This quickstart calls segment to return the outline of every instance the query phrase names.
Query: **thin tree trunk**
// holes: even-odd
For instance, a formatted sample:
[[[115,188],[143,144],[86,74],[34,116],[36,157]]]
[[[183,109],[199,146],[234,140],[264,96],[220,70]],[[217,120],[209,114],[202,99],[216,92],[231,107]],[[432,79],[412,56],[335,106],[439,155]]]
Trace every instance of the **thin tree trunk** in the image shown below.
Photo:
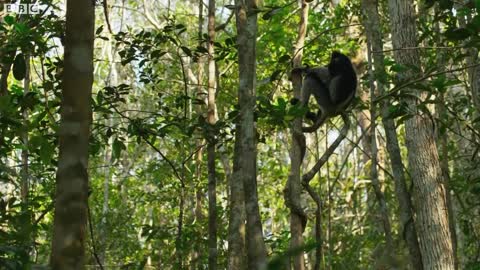
[[[285,189],[285,200],[286,204],[290,209],[290,231],[291,235],[290,244],[290,249],[297,249],[303,247],[303,234],[307,220],[306,215],[301,206],[301,192],[302,188],[301,181],[301,166],[303,157],[302,153],[306,146],[305,136],[302,132],[302,117],[297,117],[293,122],[291,130],[292,136],[292,143],[290,151],[291,169]],[[301,65],[308,21],[308,13],[309,7],[307,1],[301,1],[300,16],[300,21],[297,38],[293,54],[293,67],[300,67]],[[292,75],[293,94],[302,104],[309,101],[302,100],[302,78],[300,74]],[[292,258],[293,270],[301,270],[305,269],[304,251],[296,253]]]
[[[21,198],[24,203],[28,203],[29,183],[29,168],[28,159],[29,155],[28,148],[29,139],[28,134],[28,129],[22,133],[22,141],[24,148],[21,153],[22,159],[22,172],[21,177],[22,175],[21,188]],[[27,54],[25,54],[24,58],[26,66],[24,82],[24,96],[28,95],[30,91],[30,56]],[[23,108],[22,114],[25,127],[29,127],[28,122],[29,116],[27,108]]]
[[[363,164],[367,164],[367,163],[372,155],[371,150],[370,144],[372,140],[371,137],[371,132],[369,132],[370,124],[371,120],[370,111],[366,108],[362,110],[357,114],[358,123],[360,127],[361,131],[364,135],[364,137],[361,141],[364,150],[362,153]],[[359,88],[358,95],[360,100],[366,104],[368,104],[369,97],[369,93],[363,89]]]
[[[230,211],[229,216],[228,241],[228,269],[233,270],[244,270],[246,265],[245,258],[245,212],[245,196],[243,182],[239,175],[240,167],[240,163],[238,159],[240,158],[240,140],[235,140],[233,163],[233,171],[232,176],[229,180],[230,192],[230,203],[229,207]],[[241,126],[237,126],[236,133],[240,133]]]
[[[236,135],[235,141],[240,141],[234,155],[238,156],[234,161],[238,162],[236,174],[234,181],[239,180],[243,181],[245,198],[246,220],[246,241],[248,264],[248,269],[254,270],[259,269],[263,269],[266,265],[266,249],[263,237],[262,226],[258,202],[257,187],[257,169],[256,165],[257,159],[257,142],[255,125],[254,120],[254,113],[256,102],[256,47],[257,25],[257,16],[258,8],[255,0],[235,0],[236,12],[237,38],[239,61],[239,78],[240,82],[238,94],[239,110]]]
[[[51,260],[52,269],[72,270],[84,268],[85,256],[86,229],[88,206],[88,150],[90,126],[92,116],[90,103],[93,78],[94,7],[94,3],[90,1],[67,0],[66,29],[66,40],[65,47],[61,112],[61,120],[59,132],[59,158],[56,179],[56,186],[54,224]]]
[[[241,172],[241,150],[242,152],[241,144],[242,124],[236,124],[236,131],[234,147],[233,164],[233,169],[232,176],[229,180],[230,195],[229,198],[229,209],[230,211],[229,216],[228,239],[228,269],[235,270],[242,270],[246,268],[245,245],[245,222],[246,218],[245,207],[245,194],[243,180],[240,174]],[[234,13],[240,12],[240,9]]]
[[[476,109],[477,115],[480,115],[480,66],[470,67],[468,72],[469,76],[471,93],[473,101],[473,104]],[[478,49],[476,48],[470,48],[468,51],[469,55],[467,58],[467,65],[471,66],[478,63]]]
[[[454,269],[454,254],[450,231],[444,181],[444,177],[441,169],[431,121],[427,114],[422,115],[417,107],[418,99],[404,98],[408,105],[409,111],[414,115],[405,122],[406,138],[406,144],[408,151],[409,166],[414,187],[415,205],[417,216],[416,224],[418,233],[423,265],[425,269]],[[413,47],[417,46],[414,4],[412,0],[388,0],[391,22],[394,57],[397,63],[407,66],[420,67],[419,56],[417,50],[399,50],[405,47]],[[403,82],[414,77],[415,73],[410,71],[399,74],[399,81]],[[404,89],[418,95],[419,99],[424,99],[425,93],[408,89]]]
[[[29,208],[30,175],[29,168],[29,151],[28,147],[29,141],[29,117],[28,108],[22,108],[22,115],[24,123],[26,129],[22,133],[21,137],[24,147],[21,152],[22,167],[21,170],[21,189],[22,211],[26,212],[28,216],[28,220],[26,226],[31,226],[33,217]],[[24,96],[28,95],[30,91],[30,55],[25,53],[24,60],[26,65],[24,83]],[[28,229],[25,237],[26,241],[25,243],[27,248],[26,251],[30,253],[30,248],[34,242],[33,235],[33,231]]]
[[[451,237],[454,255],[455,265],[455,269],[458,269],[457,242],[457,235],[455,229],[456,225],[452,197],[450,193],[450,175],[448,163],[448,135],[445,128],[443,132],[439,130],[437,133],[437,141],[440,160],[440,164],[444,177],[444,183],[446,191],[446,202],[448,209],[448,213]],[[436,119],[447,121],[448,119],[448,115],[445,103],[445,91],[439,91],[438,96],[438,101],[435,106]],[[444,68],[447,64],[445,61],[445,52],[440,52],[437,57],[437,64],[440,70],[444,70]],[[435,22],[434,29],[436,32],[440,33],[440,29],[439,22]],[[439,6],[435,7],[435,11],[439,11]],[[451,76],[451,74],[447,74],[446,76]],[[441,42],[441,39],[436,41]]]
[[[13,58],[15,55],[15,51],[6,51],[3,47],[0,53],[0,69],[1,67],[0,76],[0,96],[6,96],[8,93],[8,76],[10,72],[13,60]]]
[[[100,233],[98,237],[99,249],[99,260],[101,265],[105,265],[108,260],[107,255],[107,245],[109,232],[108,227],[108,220],[110,191],[110,184],[112,177],[112,165],[113,165],[111,144],[112,142],[112,138],[109,138],[107,145],[105,147],[104,155],[105,165],[103,173],[104,174],[103,191],[103,200],[102,213],[101,226]],[[117,66],[115,63],[115,57],[117,49],[116,46],[108,46],[108,53],[110,65],[109,69],[108,74],[105,79],[105,85],[109,86],[116,85],[118,81],[118,73]],[[116,126],[116,119],[108,119],[104,121],[106,126]]]
[[[403,236],[407,244],[410,256],[409,258],[414,269],[419,270],[423,269],[420,250],[416,231],[413,220],[413,210],[410,195],[407,188],[401,155],[394,120],[389,117],[389,101],[386,100],[381,103],[382,122],[384,126],[386,137],[386,145],[390,158],[395,186],[395,191],[397,199],[399,203],[400,220],[402,225]],[[373,62],[377,78],[383,78],[385,70],[384,64],[383,45],[381,28],[378,27],[380,20],[377,1],[369,0],[363,0],[363,11],[366,13],[364,18],[367,37],[371,43],[373,54]],[[379,95],[381,96],[385,93],[384,85],[380,79],[376,81]]]
[[[471,92],[473,102],[472,103],[476,109],[477,115],[480,114],[480,66],[475,66],[468,69],[468,75],[470,86],[470,94]],[[472,66],[477,63],[479,58],[478,56],[479,50],[473,47],[465,50],[467,54],[466,62],[467,66]],[[470,23],[471,18],[463,16],[458,16],[458,20],[459,26],[465,28],[468,23]],[[468,2],[467,0],[463,0],[456,3],[455,6],[456,8],[460,7],[460,8]],[[468,43],[469,39],[464,43]]]
[[[107,255],[107,246],[108,234],[109,232],[107,227],[108,222],[107,218],[109,210],[109,195],[111,172],[111,168],[112,164],[111,155],[110,144],[108,144],[105,149],[105,154],[104,152],[106,162],[104,170],[103,196],[102,218],[101,223],[101,235],[99,235],[99,239],[100,247],[99,256],[100,262],[103,266],[107,260],[106,253]]]
[[[314,270],[326,269],[325,260],[323,249],[324,243],[322,224],[323,204],[321,199],[321,195],[322,189],[320,184],[317,190],[318,197],[318,201],[316,201],[317,206],[315,214],[316,215],[315,226],[315,237],[317,246],[316,250],[315,255],[316,260],[315,261]],[[316,160],[320,160],[320,146],[319,142],[318,133],[315,133],[315,150],[316,148],[315,154]],[[318,177],[319,183],[322,183],[320,174],[319,172]]]
[[[177,227],[177,233],[175,241],[176,251],[177,265],[178,269],[183,269],[183,259],[184,255],[183,251],[184,247],[183,242],[183,224],[184,220],[185,202],[185,193],[186,187],[184,183],[184,176],[186,175],[182,171],[182,175],[179,198],[179,213],[177,219],[178,224]]]
[[[455,215],[453,205],[452,197],[450,193],[450,175],[448,163],[449,159],[448,152],[448,139],[447,132],[442,132],[444,133],[439,134],[437,140],[440,159],[440,164],[443,175],[445,180],[444,184],[446,191],[446,195],[445,199],[447,204],[450,230],[453,251],[454,253],[455,265],[455,269],[458,269],[459,265],[457,254],[457,236],[455,228]],[[436,105],[436,111],[439,119],[448,119],[445,104],[445,100],[444,93],[440,92],[438,96],[439,101]],[[442,62],[440,59],[439,64],[440,68]]]
[[[216,170],[215,166],[216,152],[216,146],[215,125],[218,119],[217,115],[215,95],[216,95],[216,74],[214,56],[215,26],[215,0],[209,0],[208,13],[208,42],[207,46],[208,54],[208,106],[207,117],[208,122],[211,126],[208,136],[208,144],[207,148],[208,162],[208,186],[209,208],[208,227],[209,225],[209,261],[209,269],[214,270],[217,268],[217,218],[216,185]]]
[[[376,104],[374,103],[375,99],[375,92],[374,77],[372,63],[372,47],[370,39],[367,43],[368,58],[369,66],[369,71],[370,79],[369,77],[370,89],[370,105],[371,103],[370,111],[371,123],[370,134],[371,144],[370,142],[371,150],[371,178],[376,198],[379,202],[380,214],[381,215],[386,242],[386,253],[390,260],[391,261],[394,257],[395,251],[394,253],[393,239],[391,229],[390,221],[386,202],[385,197],[381,189],[380,182],[378,176],[377,165],[378,161],[378,152],[376,138]]]
[[[196,146],[198,150],[195,159],[195,173],[196,177],[195,190],[195,199],[194,197],[195,204],[194,213],[196,221],[201,223],[204,217],[202,211],[202,202],[203,196],[202,186],[200,185],[202,178],[203,150],[204,138],[197,140]],[[205,100],[205,95],[203,87],[204,67],[205,61],[203,56],[199,56],[198,63],[197,78],[194,83],[197,85],[196,90],[196,101]],[[201,243],[199,235],[195,244],[190,265],[190,270],[198,269],[199,260],[202,256],[203,246]],[[203,37],[203,26],[204,22],[203,9],[203,0],[198,0],[198,11],[199,15],[198,20],[198,33],[199,47],[204,46],[202,39]],[[201,115],[203,111],[203,106],[197,103],[195,110],[198,115]]]

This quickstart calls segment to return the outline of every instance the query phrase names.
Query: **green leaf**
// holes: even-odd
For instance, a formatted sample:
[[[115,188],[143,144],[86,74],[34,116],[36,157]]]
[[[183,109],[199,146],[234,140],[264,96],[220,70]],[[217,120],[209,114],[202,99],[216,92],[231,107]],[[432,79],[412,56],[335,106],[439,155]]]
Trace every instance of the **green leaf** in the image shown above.
[[[125,150],[126,148],[123,142],[119,140],[116,138],[113,143],[112,148],[112,159],[114,160],[119,158],[122,150]]]
[[[279,63],[284,63],[290,60],[291,58],[289,54],[285,54],[281,56],[278,60]]]
[[[270,81],[274,81],[278,79],[278,76],[281,72],[281,70],[275,70],[270,77]]]
[[[286,108],[287,102],[286,100],[281,97],[280,96],[277,100],[278,106],[284,110]]]
[[[104,25],[100,25],[102,26],[98,27],[95,34],[98,35],[103,31],[104,27]]]
[[[4,17],[4,21],[9,25],[13,25],[15,22],[15,17],[13,16],[8,15]]]
[[[182,46],[180,47],[185,54],[190,57],[191,57],[193,56],[192,51],[188,48],[184,46]]]
[[[166,54],[166,52],[161,50],[155,50],[151,52],[151,58],[159,58]]]
[[[4,96],[0,96],[0,112],[4,113],[12,109],[13,108],[13,104],[12,106],[10,95],[6,95]]]
[[[108,128],[106,133],[106,137],[109,138],[113,135],[113,132],[111,128]]]
[[[15,25],[15,29],[18,33],[23,34],[29,33],[30,29],[26,24],[22,23],[16,23]]]
[[[54,146],[44,139],[44,140],[41,141],[40,153],[40,157],[43,163],[47,165],[49,165],[51,161],[55,150]]]
[[[187,27],[183,24],[177,24],[176,26],[175,24],[175,29],[184,29]]]
[[[26,74],[26,65],[24,55],[20,53],[15,58],[13,65],[13,74],[15,79],[18,80],[22,80],[25,78]]]
[[[200,53],[208,54],[208,51],[205,47],[201,46],[197,46],[196,50],[199,54]]]
[[[292,115],[285,115],[284,120],[285,118],[285,121],[289,122],[294,120],[296,117]]]

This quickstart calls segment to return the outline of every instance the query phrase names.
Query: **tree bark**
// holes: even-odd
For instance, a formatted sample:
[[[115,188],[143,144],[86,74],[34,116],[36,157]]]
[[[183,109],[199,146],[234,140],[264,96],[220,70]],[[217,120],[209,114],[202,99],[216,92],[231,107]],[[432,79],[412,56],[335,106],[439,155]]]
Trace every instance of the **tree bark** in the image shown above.
[[[450,193],[451,190],[450,185],[450,175],[448,161],[449,163],[448,146],[448,135],[445,128],[443,132],[439,130],[437,132],[437,143],[440,160],[440,164],[444,177],[444,183],[446,191],[446,203],[448,208],[448,212],[450,231],[454,255],[455,269],[458,269],[459,263],[457,253],[457,240],[455,215],[454,210],[452,197]],[[438,101],[435,105],[435,118],[441,121],[448,121],[448,114],[445,101],[445,92],[439,90],[438,97]],[[445,52],[440,52],[437,56],[437,64],[440,70],[444,71],[444,67],[448,64],[445,61]],[[440,26],[438,22],[434,22],[434,31],[440,33]],[[434,10],[439,11],[438,5]],[[450,76],[453,74],[448,74],[446,76]],[[441,42],[441,39],[436,41]],[[442,125],[442,122],[437,124]]]
[[[395,187],[396,196],[399,203],[400,220],[402,225],[403,236],[407,244],[411,263],[414,269],[422,270],[423,268],[417,234],[413,221],[414,217],[411,199],[407,188],[404,171],[404,167],[401,156],[394,119],[389,118],[389,101],[386,100],[381,103],[382,122],[385,128],[387,153],[389,153]],[[377,80],[377,85],[378,93],[381,97],[385,92],[385,87],[382,79],[385,75],[383,45],[381,28],[377,27],[380,23],[380,17],[378,11],[378,5],[377,1],[369,0],[363,0],[363,10],[365,13],[364,20],[367,38],[371,43],[373,54],[373,62]]]
[[[423,265],[425,269],[454,269],[454,256],[449,227],[448,213],[444,183],[444,177],[440,166],[438,153],[433,132],[433,126],[429,116],[421,113],[417,106],[419,101],[425,98],[425,93],[409,89],[404,89],[418,96],[418,99],[404,98],[409,110],[414,115],[405,122],[406,138],[406,144],[408,151],[409,166],[414,187],[415,202],[414,206],[417,212],[417,218],[416,222]],[[406,47],[413,47],[417,46],[414,4],[412,0],[388,0],[391,22],[394,57],[397,63],[407,66],[412,66],[420,68],[419,56],[417,50],[400,50]],[[398,81],[403,82],[415,75],[414,71],[407,71],[399,74]]]
[[[13,59],[15,55],[16,50],[7,50],[10,49],[8,46],[4,46],[6,47],[0,49],[0,96],[6,96],[8,93],[8,76],[11,70]],[[7,37],[1,36],[0,37],[0,41],[5,42],[7,41]],[[0,19],[2,19],[1,16]]]
[[[372,47],[371,40],[367,40],[367,45],[369,68],[368,67],[370,78],[369,77],[370,91],[370,113],[371,127],[369,132],[371,141],[370,143],[371,149],[371,167],[370,171],[371,179],[377,201],[379,202],[380,213],[386,241],[386,253],[389,258],[393,260],[395,252],[394,253],[393,239],[392,235],[388,209],[385,197],[381,189],[377,168],[378,158],[378,151],[376,137],[376,117],[377,111],[376,104],[374,103],[376,95],[375,92],[374,77],[372,63]]]
[[[84,269],[85,257],[86,228],[88,207],[88,151],[90,127],[92,115],[90,102],[93,79],[94,10],[94,3],[90,1],[67,0],[66,29],[66,37],[62,88],[61,121],[59,131],[59,158],[56,179],[56,186],[53,239],[52,245],[51,264],[52,269],[57,270]]]
[[[256,130],[254,122],[254,113],[256,102],[256,52],[257,18],[258,9],[256,0],[235,0],[236,12],[237,38],[239,62],[239,79],[240,81],[238,95],[239,111],[235,141],[240,141],[234,154],[238,157],[233,160],[238,163],[236,167],[234,181],[242,180],[244,186],[246,217],[246,241],[248,264],[248,269],[262,269],[266,267],[266,248],[264,243],[261,219],[259,210],[257,190],[257,169],[256,165],[257,159],[257,145]]]
[[[301,179],[301,168],[303,156],[302,153],[306,148],[306,141],[305,136],[302,132],[302,117],[297,117],[293,122],[291,130],[292,138],[292,143],[290,151],[290,159],[291,165],[290,172],[285,189],[285,201],[287,206],[290,210],[290,231],[291,235],[290,244],[290,249],[297,250],[304,245],[303,234],[307,220],[307,217],[301,205],[301,192],[302,188]],[[308,22],[308,13],[309,7],[307,1],[301,1],[300,16],[300,21],[297,38],[293,54],[293,67],[300,67],[302,62],[303,50]],[[309,101],[302,100],[302,75],[293,73],[292,78],[293,94],[302,104]],[[299,251],[291,258],[294,270],[301,270],[305,269],[304,252]]]
[[[204,196],[201,184],[202,180],[203,150],[204,138],[199,139],[197,139],[196,146],[198,150],[195,156],[195,198],[193,198],[195,207],[194,210],[195,221],[201,223],[204,217],[202,211],[203,204],[202,202]],[[205,57],[203,56],[199,56],[198,61],[198,67],[196,77],[191,76],[191,80],[193,84],[196,84],[196,94],[195,99],[203,102],[198,102],[194,107],[197,115],[202,115],[204,109],[202,105],[205,99],[205,94],[203,84]],[[192,251],[190,269],[194,270],[198,269],[199,261],[203,253],[203,245],[200,240],[202,236],[198,235],[196,238],[195,245]],[[202,38],[203,38],[203,30],[204,18],[203,13],[204,7],[203,0],[199,0],[197,10],[199,15],[198,18],[198,46],[200,47],[204,46]]]
[[[215,167],[216,153],[216,144],[215,125],[218,119],[217,114],[215,97],[216,93],[216,76],[214,56],[215,26],[215,0],[209,0],[208,13],[208,43],[207,47],[208,53],[208,105],[207,112],[208,122],[211,126],[208,136],[208,144],[207,148],[208,162],[208,187],[209,209],[208,225],[209,237],[208,243],[209,247],[209,269],[214,270],[217,268],[217,224],[216,179],[216,171]]]
[[[240,158],[240,140],[235,140],[233,163],[233,170],[232,177],[229,178],[230,194],[230,203],[229,207],[230,211],[229,216],[228,239],[228,269],[235,270],[244,270],[246,265],[245,258],[245,196],[243,182],[239,175],[240,163],[238,159]],[[236,134],[240,133],[241,126],[237,126]]]
[[[28,146],[29,142],[28,129],[22,132],[22,143],[24,144],[24,148],[21,153],[22,159],[22,170],[21,177],[22,175],[21,188],[21,198],[24,203],[28,203],[29,185],[29,166],[28,161],[29,157]],[[30,58],[29,54],[25,54],[24,57],[25,63],[26,65],[24,83],[24,96],[28,95],[30,91]],[[25,127],[29,126],[28,122],[29,116],[27,108],[23,108],[22,115]]]

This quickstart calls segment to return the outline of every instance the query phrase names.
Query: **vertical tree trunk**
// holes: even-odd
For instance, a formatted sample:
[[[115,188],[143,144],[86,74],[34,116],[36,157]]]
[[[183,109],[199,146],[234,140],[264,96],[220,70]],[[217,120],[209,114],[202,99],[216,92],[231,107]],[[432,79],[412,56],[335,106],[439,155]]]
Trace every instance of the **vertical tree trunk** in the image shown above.
[[[238,159],[240,158],[240,140],[236,138],[234,147],[233,168],[232,176],[229,180],[230,192],[230,203],[229,207],[230,211],[229,216],[228,241],[228,269],[233,270],[244,270],[246,265],[245,258],[245,196],[243,182],[239,175],[240,163]],[[236,134],[242,133],[240,132],[241,126],[237,125]]]
[[[246,219],[247,223],[246,228],[246,241],[248,264],[248,270],[263,269],[266,265],[266,248],[264,243],[261,219],[259,210],[257,190],[257,169],[256,165],[257,159],[257,144],[256,131],[254,123],[254,113],[256,102],[256,51],[257,17],[257,4],[256,0],[235,0],[236,12],[237,38],[239,61],[239,78],[240,82],[238,94],[239,112],[235,141],[239,141],[234,155],[238,156],[234,161],[238,162],[235,173],[234,181],[243,180],[245,199]]]
[[[413,117],[407,120],[405,125],[406,135],[406,144],[408,151],[409,166],[414,187],[415,203],[417,214],[416,223],[418,234],[424,269],[454,269],[454,257],[449,226],[448,211],[447,207],[443,173],[441,169],[431,121],[429,116],[421,113],[417,107],[418,99],[404,98]],[[388,0],[391,21],[393,46],[395,50],[394,55],[395,60],[401,65],[420,67],[419,56],[417,50],[400,50],[407,47],[411,48],[417,46],[414,4],[412,0]],[[399,74],[399,81],[402,82],[412,78],[416,73],[409,71]],[[419,99],[425,99],[425,93],[408,89],[404,89],[418,95]]]
[[[216,151],[216,144],[215,125],[218,119],[217,114],[215,97],[216,91],[216,76],[214,56],[215,26],[215,0],[209,0],[208,13],[208,43],[207,47],[208,53],[208,109],[207,114],[208,122],[211,126],[208,136],[208,144],[207,148],[208,162],[208,186],[209,208],[208,227],[209,225],[209,269],[215,270],[217,265],[217,219],[216,196],[216,171],[215,167]]]
[[[445,128],[442,133],[441,129],[437,129],[437,142],[441,168],[444,176],[444,183],[446,191],[446,203],[448,208],[449,224],[455,263],[455,269],[458,269],[457,243],[456,225],[455,216],[452,197],[450,193],[450,175],[448,161],[449,163],[448,148],[448,135]],[[441,121],[448,121],[448,113],[445,104],[445,92],[439,90],[438,97],[438,101],[435,105],[435,118]],[[437,56],[437,64],[440,70],[444,70],[444,67],[448,65],[445,61],[445,52],[440,52]],[[433,27],[436,32],[440,33],[440,27],[439,22],[435,22]],[[439,11],[438,5],[434,11]],[[441,38],[436,41],[441,43]],[[451,76],[451,74],[447,74],[446,76]]]
[[[301,205],[301,192],[302,188],[301,181],[301,166],[303,157],[302,154],[302,148],[305,149],[306,145],[305,135],[302,132],[302,117],[297,117],[293,122],[291,130],[292,136],[292,145],[290,151],[291,169],[285,189],[285,200],[286,204],[290,209],[290,231],[291,235],[290,244],[290,249],[297,249],[303,246],[303,234],[307,220],[306,214],[304,212]],[[301,65],[308,21],[308,13],[309,7],[307,1],[300,1],[300,21],[297,38],[293,54],[293,67],[300,67]],[[292,78],[293,91],[294,97],[302,102],[309,102],[302,100],[302,78],[300,74],[294,74]],[[304,252],[298,252],[292,257],[293,270],[301,270],[305,269]]]
[[[369,77],[370,89],[370,116],[371,120],[370,135],[371,143],[370,141],[371,151],[371,178],[376,198],[379,204],[381,218],[386,240],[386,253],[389,258],[393,259],[394,255],[393,239],[391,229],[390,221],[386,202],[385,197],[381,189],[380,182],[378,176],[377,166],[378,160],[378,152],[376,138],[376,117],[377,111],[375,102],[375,90],[373,70],[372,63],[372,49],[371,40],[368,40],[367,45],[369,68],[368,67],[370,78]]]
[[[61,112],[61,122],[59,130],[59,158],[56,179],[56,186],[54,224],[51,260],[52,269],[57,270],[84,269],[85,255],[86,229],[88,202],[88,150],[90,126],[92,116],[90,102],[93,79],[94,8],[94,2],[85,0],[67,0],[66,29],[66,42],[65,47]]]
[[[382,220],[386,243],[386,256],[391,259],[387,261],[392,261],[395,255],[388,209],[384,195],[381,189],[377,168],[378,158],[378,153],[376,137],[376,120],[377,110],[375,101],[376,93],[373,61],[372,57],[373,45],[373,33],[372,35],[374,24],[370,21],[364,23],[367,34],[368,67],[369,76],[370,98],[370,115],[371,125],[369,135],[371,150],[371,175],[375,196],[379,203],[380,213]],[[369,0],[363,0],[362,4],[364,8],[376,8],[374,1],[368,4]],[[373,20],[373,18],[369,18],[369,14],[365,14],[366,20]],[[381,38],[380,43],[381,45]]]
[[[363,164],[367,164],[370,159],[371,155],[371,149],[370,144],[372,140],[371,138],[371,134],[369,131],[371,123],[371,119],[370,112],[367,107],[358,112],[357,117],[359,126],[362,133],[364,137],[361,141],[364,151],[362,154]],[[357,90],[359,99],[367,105],[369,98],[369,92],[361,88]]]
[[[468,72],[469,76],[470,86],[472,98],[473,100],[473,104],[476,109],[477,115],[480,115],[480,66],[470,67]],[[476,48],[470,48],[468,51],[469,55],[467,58],[467,65],[471,66],[477,64],[479,59],[478,54],[478,49]]]
[[[470,92],[472,96],[473,105],[476,109],[477,115],[480,115],[480,66],[474,66],[478,61],[479,57],[478,58],[479,49],[472,47],[465,50],[468,55],[466,61],[467,66],[472,66],[468,70],[468,76],[470,85]],[[464,18],[466,16],[458,16],[459,26],[464,28],[469,22],[470,24],[471,17]],[[463,0],[456,3],[454,7],[461,7],[469,1]],[[467,43],[470,39],[466,41]]]
[[[202,187],[200,184],[202,180],[203,149],[204,140],[203,138],[197,139],[196,146],[199,149],[195,156],[195,195],[194,202],[195,206],[194,213],[196,220],[200,225],[204,217],[202,212],[203,204],[202,206],[203,194]],[[197,81],[193,80],[196,85],[196,94],[195,99],[199,101],[205,99],[205,95],[203,87],[203,84],[205,57],[201,55],[198,60]],[[198,269],[199,260],[202,256],[204,248],[200,240],[201,236],[199,235],[196,239],[194,248],[192,252],[190,267],[193,270]],[[202,38],[203,38],[203,29],[204,19],[203,12],[204,10],[203,5],[203,0],[198,0],[198,38],[199,42],[198,46],[200,47],[204,46]],[[203,111],[203,106],[197,103],[195,106],[195,111],[197,115],[201,115]]]
[[[420,250],[416,231],[413,220],[413,211],[411,199],[407,187],[403,168],[404,168],[399,147],[394,120],[388,117],[389,111],[388,112],[389,101],[385,100],[381,104],[382,121],[386,135],[386,145],[390,158],[395,186],[395,191],[397,199],[399,203],[400,220],[402,224],[402,228],[403,236],[407,244],[410,256],[411,263],[414,269],[419,270],[423,269]],[[364,20],[367,38],[371,43],[373,54],[373,62],[377,78],[381,78],[376,82],[379,95],[383,95],[385,91],[383,81],[380,79],[384,77],[385,68],[384,65],[383,45],[381,28],[377,27],[380,25],[380,18],[378,12],[378,3],[373,0],[362,0],[364,14]]]
[[[111,175],[112,162],[111,155],[110,144],[108,144],[105,149],[104,155],[106,163],[107,163],[104,169],[103,198],[102,214],[100,235],[98,241],[100,250],[99,253],[99,259],[101,264],[104,265],[107,260],[107,244],[109,231],[107,227],[108,227],[108,221],[107,217],[109,212],[110,183]]]
[[[112,147],[111,147],[113,139],[110,137],[104,151],[104,158],[106,165],[103,169],[104,180],[103,185],[103,195],[102,216],[99,237],[98,235],[99,264],[104,265],[108,261],[107,254],[108,239],[109,235],[108,224],[109,205],[110,191],[110,184],[112,177],[112,169],[113,165],[112,154]],[[118,67],[115,63],[115,58],[117,50],[116,46],[110,45],[108,48],[108,54],[110,66],[107,77],[105,79],[105,84],[108,86],[117,85],[119,76],[118,71]],[[104,123],[107,126],[115,126],[118,124],[116,119],[106,119]]]
[[[7,48],[2,48],[0,51],[0,96],[6,96],[8,93],[8,76],[10,72],[13,60],[13,58],[15,55],[15,51],[8,51]],[[6,37],[4,37],[0,36],[0,41],[6,41]]]
[[[29,187],[29,168],[28,159],[29,155],[28,150],[28,144],[29,140],[28,133],[28,129],[22,133],[22,143],[24,144],[24,148],[21,153],[22,159],[22,170],[21,177],[22,175],[21,188],[21,198],[24,203],[27,203],[28,199]],[[25,54],[24,58],[26,66],[25,72],[24,85],[24,97],[30,92],[30,56],[27,54]],[[27,108],[23,108],[22,114],[24,122],[25,127],[29,127],[28,120],[29,116]]]

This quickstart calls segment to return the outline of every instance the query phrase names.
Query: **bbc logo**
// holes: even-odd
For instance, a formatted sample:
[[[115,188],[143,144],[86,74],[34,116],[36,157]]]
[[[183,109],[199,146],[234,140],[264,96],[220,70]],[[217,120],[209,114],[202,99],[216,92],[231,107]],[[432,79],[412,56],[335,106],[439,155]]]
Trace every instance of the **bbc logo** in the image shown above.
[[[27,15],[32,14],[40,14],[42,9],[44,9],[43,5],[40,5],[36,3],[25,4],[19,3],[14,3],[10,4],[5,4],[5,9],[6,13],[10,13],[25,14]]]

